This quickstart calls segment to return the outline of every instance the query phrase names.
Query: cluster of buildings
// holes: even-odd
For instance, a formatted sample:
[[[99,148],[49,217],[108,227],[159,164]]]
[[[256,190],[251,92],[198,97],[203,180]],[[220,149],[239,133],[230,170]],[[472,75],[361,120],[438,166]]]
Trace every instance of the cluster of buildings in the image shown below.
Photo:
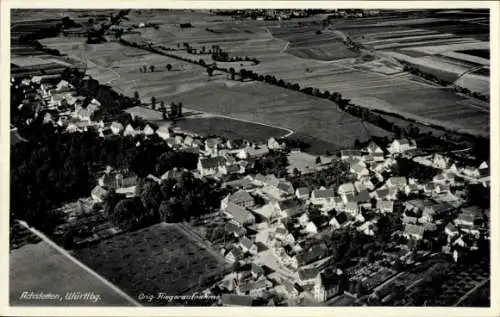
[[[345,150],[340,152],[340,159],[349,164],[353,181],[333,188],[294,188],[289,181],[270,175],[247,175],[223,184],[235,190],[220,203],[226,219],[225,232],[235,237],[233,245],[221,251],[229,262],[238,262],[247,268],[241,272],[229,274],[218,286],[233,295],[226,295],[226,300],[248,300],[272,294],[279,294],[295,303],[301,300],[307,300],[317,303],[329,302],[336,295],[359,296],[361,288],[364,294],[374,292],[375,288],[398,273],[387,261],[378,261],[355,267],[345,272],[330,267],[332,257],[326,245],[319,239],[324,233],[339,230],[355,230],[367,236],[375,236],[378,231],[377,223],[381,216],[393,214],[396,203],[403,207],[397,212],[403,225],[401,230],[393,232],[393,236],[403,237],[413,245],[418,242],[445,233],[447,240],[441,251],[451,254],[456,262],[463,248],[473,250],[478,247],[475,242],[486,229],[484,216],[488,211],[475,206],[465,206],[464,201],[451,185],[464,181],[456,179],[454,175],[444,172],[428,182],[391,175],[391,167],[398,162],[394,159],[417,148],[415,141],[406,139],[395,139],[384,150],[373,141],[362,150]],[[396,259],[408,264],[408,257],[414,250],[405,244],[398,247],[396,254],[390,254]],[[376,216],[366,221],[362,211],[373,211]],[[320,217],[311,214],[311,206],[320,210]],[[401,192],[408,198],[401,200]]]

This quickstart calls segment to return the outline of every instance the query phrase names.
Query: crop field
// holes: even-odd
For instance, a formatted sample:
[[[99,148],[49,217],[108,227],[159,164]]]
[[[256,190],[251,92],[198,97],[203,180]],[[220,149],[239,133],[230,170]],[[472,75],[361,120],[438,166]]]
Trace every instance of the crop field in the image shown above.
[[[140,230],[116,236],[91,247],[76,251],[76,257],[125,291],[133,298],[138,298],[140,293],[155,294],[162,292],[171,295],[180,295],[186,293],[192,294],[205,279],[221,272],[225,267],[225,263],[220,256],[216,256],[205,246],[195,241],[176,225],[162,223]],[[167,304],[164,300],[158,302],[154,300],[141,302],[146,305]]]
[[[10,304],[14,306],[65,306],[69,305],[74,306],[128,306],[133,304],[95,276],[89,273],[44,241],[36,244],[29,244],[10,252]],[[69,302],[63,299],[59,300],[28,300],[20,298],[21,294],[26,291],[60,294],[64,297],[66,292],[93,292],[101,295],[101,300],[94,303],[87,301]]]
[[[232,56],[249,56],[261,60],[258,65],[246,63],[217,63],[226,67],[234,67],[237,72],[243,67],[261,74],[269,74],[304,87],[310,87],[336,92],[367,107],[398,113],[411,118],[474,134],[489,135],[489,114],[484,108],[478,109],[464,97],[455,95],[450,91],[402,72],[396,60],[400,59],[417,63],[422,70],[453,82],[478,65],[476,56],[453,52],[472,48],[479,42],[478,50],[489,44],[472,38],[468,43],[450,44],[448,35],[429,42],[425,37],[443,33],[432,24],[436,19],[422,19],[406,24],[401,20],[390,23],[378,18],[351,20],[328,26],[321,34],[316,34],[315,27],[284,23],[280,27],[277,21],[228,21],[226,17],[220,17],[201,12],[174,11],[169,13],[144,11],[142,16],[135,15],[128,23],[137,23],[146,17],[152,21],[162,21],[159,29],[149,28],[140,29],[140,39],[173,48],[186,42],[198,49],[218,45]],[[288,109],[276,109],[271,117],[266,109],[280,94],[296,94],[277,87],[268,87],[256,91],[250,87],[263,87],[262,83],[242,83],[228,80],[227,74],[217,73],[209,78],[202,67],[113,43],[86,46],[72,39],[45,39],[44,43],[88,62],[90,74],[101,81],[108,82],[125,94],[131,95],[136,90],[145,103],[154,95],[158,101],[182,101],[187,108],[228,115],[238,118],[285,127],[293,130],[298,134],[345,146],[360,135],[349,137],[337,131],[345,128],[344,124],[327,135],[322,124],[300,123],[297,112],[283,113]],[[405,51],[399,49],[386,49],[378,51],[384,58],[362,63],[350,57],[328,61],[314,59],[314,54],[323,54],[319,48],[329,45],[346,49],[341,40],[342,32],[349,33],[354,38],[364,37],[366,41],[388,40],[408,38],[408,45],[413,45],[411,41],[417,41],[421,46],[404,46]],[[473,73],[464,77],[464,85],[486,93],[489,88],[489,78]],[[301,96],[302,111],[317,112],[316,105],[326,102],[307,96]],[[327,112],[329,105],[321,109],[321,117],[309,116],[300,120],[321,120],[331,125],[338,114]],[[291,53],[295,46],[313,53],[299,57]],[[155,72],[140,73],[139,66],[155,64]],[[188,19],[194,27],[182,29],[177,24]],[[227,98],[241,98],[241,107]],[[173,65],[173,71],[167,72],[163,66],[169,63]],[[185,51],[170,51],[181,56],[189,56]],[[201,17],[197,20],[189,19],[191,13]],[[459,40],[465,42],[452,31],[447,32]],[[253,91],[252,99],[257,101],[248,100],[248,91]],[[329,54],[337,54],[335,49],[328,48]],[[199,57],[211,61],[206,54]],[[358,127],[351,131],[364,131]],[[297,107],[295,100],[290,103]]]
[[[192,132],[205,137],[212,135],[214,135],[230,139],[243,139],[255,142],[265,142],[271,137],[279,138],[288,135],[289,131],[275,127],[227,118],[223,117],[214,116],[210,117],[188,118],[176,121],[176,126],[183,130]]]

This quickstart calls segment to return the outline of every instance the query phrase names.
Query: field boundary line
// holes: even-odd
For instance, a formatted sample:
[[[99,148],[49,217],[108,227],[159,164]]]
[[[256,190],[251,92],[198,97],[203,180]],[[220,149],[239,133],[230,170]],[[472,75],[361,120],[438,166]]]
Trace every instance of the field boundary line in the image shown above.
[[[33,227],[31,227],[24,221],[18,221],[20,225],[24,227],[34,234],[36,235],[49,245],[54,248],[60,253],[67,258],[72,262],[80,267],[105,284],[121,296],[131,303],[136,306],[143,306],[115,285],[84,264],[78,260],[73,256],[66,250],[59,246],[44,234],[38,230]]]

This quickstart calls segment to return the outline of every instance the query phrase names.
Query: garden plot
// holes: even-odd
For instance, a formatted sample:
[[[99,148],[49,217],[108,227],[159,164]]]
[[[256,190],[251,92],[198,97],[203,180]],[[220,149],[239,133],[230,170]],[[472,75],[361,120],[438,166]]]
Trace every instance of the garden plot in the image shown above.
[[[206,279],[218,274],[226,268],[226,263],[219,257],[214,256],[213,251],[209,249],[189,236],[176,225],[162,223],[144,229],[116,236],[90,247],[76,251],[76,257],[106,278],[120,287],[136,300],[141,293],[152,294],[162,292],[172,295],[193,294]],[[152,302],[140,302],[146,305],[165,305],[169,302],[152,300]]]

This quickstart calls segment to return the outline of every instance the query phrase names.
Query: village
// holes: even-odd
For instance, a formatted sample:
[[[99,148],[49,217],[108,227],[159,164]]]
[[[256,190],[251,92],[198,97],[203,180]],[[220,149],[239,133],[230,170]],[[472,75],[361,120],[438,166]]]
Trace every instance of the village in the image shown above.
[[[43,122],[69,134],[96,131],[100,138],[134,138],[139,146],[143,140],[159,136],[172,151],[187,151],[198,155],[198,163],[195,169],[174,168],[161,175],[149,175],[143,180],[131,171],[108,166],[101,173],[89,195],[59,209],[67,214],[67,223],[95,226],[90,235],[73,241],[77,245],[99,241],[120,233],[120,229],[110,224],[104,215],[102,207],[111,191],[129,198],[136,196],[138,181],[160,183],[189,174],[195,178],[212,180],[229,193],[219,202],[221,207],[187,223],[189,229],[214,250],[222,255],[233,269],[202,292],[222,298],[216,305],[231,306],[251,306],[258,302],[265,305],[322,305],[337,306],[414,304],[404,291],[424,282],[440,263],[451,267],[479,249],[484,240],[489,240],[489,210],[475,204],[468,191],[469,184],[489,188],[489,161],[476,166],[465,165],[449,158],[446,153],[430,153],[421,149],[415,140],[408,138],[394,139],[384,145],[372,140],[355,148],[341,150],[333,155],[316,156],[290,146],[284,139],[269,138],[261,143],[217,137],[203,137],[180,129],[166,121],[159,126],[145,122],[141,128],[111,120],[91,120],[102,104],[97,100],[78,95],[74,87],[64,79],[50,84],[39,76],[22,80],[17,89],[22,89],[26,98],[19,108],[30,107],[35,114],[26,124],[43,114]],[[272,163],[264,169],[259,162],[267,157],[286,157],[287,173],[272,172]],[[432,168],[433,175],[406,177],[400,162]],[[318,186],[319,181],[310,181],[322,173],[330,173],[335,180],[324,186]],[[12,126],[11,133],[19,143],[24,141]],[[423,265],[429,267],[416,273],[414,269]]]

